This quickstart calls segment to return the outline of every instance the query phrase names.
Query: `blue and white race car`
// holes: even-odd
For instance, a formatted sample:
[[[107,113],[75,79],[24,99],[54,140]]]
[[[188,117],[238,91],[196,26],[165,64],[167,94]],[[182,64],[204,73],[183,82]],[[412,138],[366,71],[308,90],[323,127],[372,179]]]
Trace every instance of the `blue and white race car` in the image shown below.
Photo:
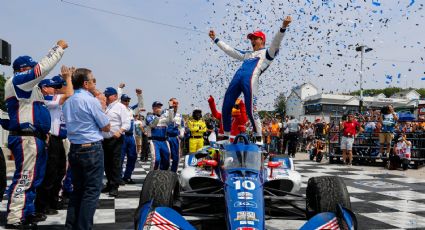
[[[208,153],[200,152],[186,156],[184,168],[179,175],[170,171],[150,171],[144,182],[140,197],[140,203],[135,215],[135,229],[212,229],[255,230],[266,229],[266,220],[273,219],[302,219],[309,220],[300,229],[357,229],[356,216],[350,211],[351,205],[347,189],[342,179],[338,177],[327,176],[310,178],[307,185],[306,196],[298,194],[301,183],[301,176],[295,171],[292,159],[284,156],[271,156],[267,160],[255,144],[250,144],[246,136],[239,135],[233,144],[224,145],[224,149],[213,149]],[[306,207],[300,207],[299,203],[306,204]],[[242,143],[237,142],[242,139]]]

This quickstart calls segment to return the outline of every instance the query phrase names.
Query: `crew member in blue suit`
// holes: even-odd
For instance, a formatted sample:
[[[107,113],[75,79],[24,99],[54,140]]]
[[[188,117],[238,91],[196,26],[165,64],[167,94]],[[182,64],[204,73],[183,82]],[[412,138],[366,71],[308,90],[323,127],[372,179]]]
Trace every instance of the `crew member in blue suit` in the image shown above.
[[[292,19],[288,16],[284,20],[279,32],[275,36],[269,48],[265,49],[266,36],[263,32],[258,31],[248,34],[247,38],[251,40],[253,51],[242,51],[232,48],[221,40],[217,38],[213,29],[209,33],[210,37],[215,43],[221,49],[229,56],[238,60],[243,61],[242,66],[238,69],[231,82],[225,94],[222,110],[222,119],[225,139],[229,139],[231,128],[231,123],[232,119],[231,114],[233,106],[240,95],[243,92],[245,100],[247,114],[253,126],[253,130],[256,134],[257,144],[262,145],[262,132],[261,121],[257,111],[258,89],[259,77],[269,66],[277,55],[281,42],[283,39],[287,26],[291,23]]]
[[[173,122],[167,127],[168,142],[170,146],[172,163],[171,167],[171,171],[177,172],[179,162],[181,154],[181,142],[184,136],[184,122],[183,118],[181,114],[177,112],[179,103],[177,99],[172,97],[169,101],[169,103],[173,105],[169,108],[174,110],[174,115]]]
[[[167,140],[167,127],[173,122],[174,114],[174,109],[170,109],[162,111],[162,103],[156,100],[152,105],[153,113],[146,116],[146,122],[147,126],[150,130],[150,150],[152,155],[151,170],[168,170],[170,163],[170,148],[169,144]],[[169,105],[172,106],[172,104]]]
[[[23,228],[32,227],[38,219],[34,214],[35,212],[34,199],[36,195],[36,189],[41,183],[44,176],[47,154],[45,150],[47,135],[50,130],[51,124],[51,120],[49,112],[44,103],[44,99],[40,89],[37,85],[53,69],[63,56],[64,51],[69,45],[61,39],[38,64],[30,56],[20,56],[13,63],[14,76],[6,81],[5,86],[5,100],[9,117],[8,131],[9,129],[8,146],[15,159],[15,172],[8,192],[7,219],[6,228]]]
[[[128,115],[130,119],[130,129],[125,132],[124,139],[122,147],[121,165],[123,164],[125,156],[127,156],[127,160],[125,170],[123,176],[122,181],[127,184],[132,184],[136,183],[130,178],[134,170],[137,157],[136,144],[134,134],[135,125],[134,114],[138,114],[139,110],[144,106],[142,93],[142,89],[136,89],[136,94],[138,99],[138,103],[132,106],[129,105],[131,98],[127,94],[123,94],[123,89],[126,85],[123,83],[121,83],[118,88],[118,95],[121,99],[121,103],[126,107],[128,111]]]

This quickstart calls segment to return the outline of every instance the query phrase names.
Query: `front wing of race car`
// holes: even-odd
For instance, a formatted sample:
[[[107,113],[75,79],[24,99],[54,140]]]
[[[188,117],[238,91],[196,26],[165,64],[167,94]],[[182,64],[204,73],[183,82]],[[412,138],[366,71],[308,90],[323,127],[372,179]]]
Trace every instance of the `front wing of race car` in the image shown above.
[[[151,201],[144,204],[137,219],[138,225],[134,226],[136,230],[154,230],[158,229],[177,230],[179,229],[184,230],[195,230],[195,228],[179,214],[179,213],[172,209],[167,207],[153,207],[153,202]],[[335,229],[333,230],[342,229],[346,229],[353,230],[357,229],[357,221],[355,215],[350,210],[346,209],[339,205],[336,213],[328,212],[318,214],[313,217],[300,228],[300,230],[306,230],[315,229],[322,230]],[[242,229],[259,230],[254,228],[244,228]]]

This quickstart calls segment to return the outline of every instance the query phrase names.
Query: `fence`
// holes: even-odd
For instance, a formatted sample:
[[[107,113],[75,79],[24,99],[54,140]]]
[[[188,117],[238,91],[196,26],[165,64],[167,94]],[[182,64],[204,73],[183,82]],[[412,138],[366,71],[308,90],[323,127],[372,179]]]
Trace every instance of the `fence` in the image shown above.
[[[378,157],[379,151],[381,146],[379,142],[379,132],[363,132],[356,137],[353,146],[353,161],[361,163],[375,163],[377,159],[382,159],[385,163],[388,158],[384,156]],[[406,133],[407,139],[412,143],[411,152],[411,164],[413,164],[415,168],[417,168],[425,163],[425,132],[410,132]],[[342,133],[338,131],[333,131],[328,134],[327,142],[328,144],[328,154],[330,163],[334,163],[337,161],[341,160],[342,152],[340,148],[341,144],[341,137]],[[393,147],[401,133],[395,133],[393,140],[391,144],[391,152]]]

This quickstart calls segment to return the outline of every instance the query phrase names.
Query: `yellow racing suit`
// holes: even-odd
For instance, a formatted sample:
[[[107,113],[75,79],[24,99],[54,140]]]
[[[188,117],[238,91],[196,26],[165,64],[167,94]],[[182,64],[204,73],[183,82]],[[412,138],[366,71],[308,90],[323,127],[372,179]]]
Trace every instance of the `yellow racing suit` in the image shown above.
[[[206,124],[201,118],[200,120],[190,119],[188,122],[188,128],[190,129],[191,135],[189,141],[189,152],[191,153],[195,152],[199,150],[203,147],[204,143],[203,135],[207,130]]]

